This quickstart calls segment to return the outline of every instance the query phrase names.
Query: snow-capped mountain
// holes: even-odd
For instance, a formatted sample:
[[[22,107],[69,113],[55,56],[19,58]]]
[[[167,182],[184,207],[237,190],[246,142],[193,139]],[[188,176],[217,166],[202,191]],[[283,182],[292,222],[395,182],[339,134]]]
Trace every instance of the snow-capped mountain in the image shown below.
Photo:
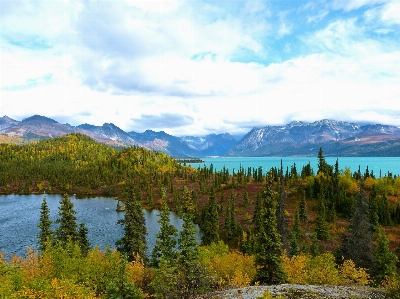
[[[164,152],[175,157],[237,156],[316,156],[320,147],[322,147],[326,156],[400,156],[400,128],[392,126],[376,124],[360,125],[347,122],[326,119],[310,123],[295,121],[283,126],[267,126],[263,128],[255,128],[248,132],[238,143],[231,134],[212,134],[201,137],[192,136],[178,137],[170,135],[162,131],[158,132],[148,130],[142,133],[126,132],[111,123],[104,123],[101,127],[88,124],[83,124],[75,127],[68,124],[61,124],[54,120],[40,115],[35,115],[18,122],[6,116],[0,118],[0,134],[10,137],[16,137],[25,141],[56,137],[71,133],[81,133],[87,135],[97,141],[119,147],[138,146],[153,150]]]
[[[400,141],[400,129],[394,126],[382,125],[368,125],[362,126],[352,123],[325,119],[311,123],[296,121],[284,126],[267,126],[263,128],[255,128],[245,135],[240,142],[227,153],[228,156],[276,156],[299,155],[314,155],[318,152],[319,147],[323,147],[325,153],[329,155],[348,155],[353,156],[370,154],[371,156],[382,155],[372,147],[377,147],[377,143],[385,142],[388,146],[395,141]],[[400,155],[400,148],[397,148],[398,155]]]

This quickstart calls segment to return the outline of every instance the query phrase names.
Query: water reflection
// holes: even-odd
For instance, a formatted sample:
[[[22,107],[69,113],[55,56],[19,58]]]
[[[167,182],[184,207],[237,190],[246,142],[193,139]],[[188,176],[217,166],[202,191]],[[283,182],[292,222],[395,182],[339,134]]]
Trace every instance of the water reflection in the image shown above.
[[[37,248],[36,237],[39,231],[37,227],[40,216],[40,207],[43,200],[43,195],[5,195],[0,197],[0,250],[8,254],[24,255],[27,247]],[[116,212],[117,201],[111,198],[94,197],[94,198],[77,198],[70,196],[71,201],[74,205],[78,224],[84,222],[89,231],[88,236],[92,246],[97,245],[103,250],[107,245],[114,249],[116,240],[122,237],[123,231],[121,226],[117,225],[117,221],[125,216],[123,212]],[[159,210],[154,210],[150,211],[144,210],[145,219],[148,233],[147,237],[148,255],[154,246],[156,235],[159,230],[158,218]],[[46,197],[50,212],[50,219],[54,222],[58,217],[59,202],[61,199],[61,195],[53,195],[47,194]],[[182,227],[182,220],[175,213],[171,212],[171,223],[180,231]]]

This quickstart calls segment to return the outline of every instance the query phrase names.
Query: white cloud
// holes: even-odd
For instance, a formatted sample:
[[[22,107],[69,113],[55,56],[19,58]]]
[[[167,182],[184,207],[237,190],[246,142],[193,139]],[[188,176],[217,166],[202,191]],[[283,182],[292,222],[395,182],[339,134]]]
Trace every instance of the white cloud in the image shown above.
[[[399,16],[399,3],[395,1],[357,0],[327,2],[323,1],[311,2],[299,8],[291,2],[284,4],[261,1],[231,2],[159,1],[25,1],[4,5],[1,14],[1,94],[0,113],[19,119],[36,114],[66,120],[75,126],[83,123],[102,124],[109,121],[128,131],[151,129],[140,125],[140,120],[173,135],[202,135],[214,132],[246,133],[251,127],[272,124],[283,124],[293,120],[315,121],[324,118],[360,121],[372,120],[400,125],[400,118],[392,111],[400,111],[400,42],[396,39]],[[179,126],[169,125],[174,120]]]
[[[177,9],[180,4],[180,2],[175,0],[125,0],[128,5],[136,7],[144,11],[149,12],[168,13]]]
[[[364,6],[369,6],[382,3],[388,2],[388,0],[334,0],[332,3],[333,8],[336,9],[342,9],[346,11],[349,11],[358,9]]]

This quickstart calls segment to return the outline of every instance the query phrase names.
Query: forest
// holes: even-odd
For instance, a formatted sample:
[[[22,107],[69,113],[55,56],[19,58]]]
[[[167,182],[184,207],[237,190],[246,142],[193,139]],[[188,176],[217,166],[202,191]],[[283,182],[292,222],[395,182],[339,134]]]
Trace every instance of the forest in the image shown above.
[[[334,165],[327,164],[321,147],[318,154],[318,169],[313,169],[309,164],[298,170],[295,164],[283,170],[282,164],[267,170],[241,167],[230,174],[229,169],[215,170],[212,165],[194,168],[161,153],[137,147],[117,149],[96,142],[82,134],[71,134],[26,145],[0,144],[0,194],[63,193],[60,203],[56,230],[51,222],[45,196],[40,211],[39,233],[37,240],[39,251],[28,249],[25,256],[14,256],[6,260],[4,253],[0,254],[0,298],[191,298],[214,291],[257,285],[289,283],[297,284],[366,286],[383,289],[387,298],[400,298],[399,260],[400,254],[400,178],[390,173],[377,175],[367,169],[351,172],[349,168],[340,166],[338,159]],[[118,223],[124,228],[124,236],[104,252],[88,241],[86,224],[77,222],[73,205],[67,194],[112,196],[118,198],[124,205],[126,217]],[[142,208],[160,210],[160,230],[151,256],[146,256],[145,226]],[[178,213],[183,220],[183,230],[179,232],[169,224],[169,210]],[[201,244],[197,243],[195,222],[202,230]]]

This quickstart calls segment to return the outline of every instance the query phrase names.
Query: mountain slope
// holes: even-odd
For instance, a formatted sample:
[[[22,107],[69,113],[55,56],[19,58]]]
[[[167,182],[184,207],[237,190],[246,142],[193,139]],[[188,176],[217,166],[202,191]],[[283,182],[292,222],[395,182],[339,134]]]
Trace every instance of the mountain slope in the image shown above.
[[[172,156],[179,157],[195,157],[211,155],[224,155],[236,142],[232,136],[226,133],[217,135],[213,134],[206,136],[204,143],[196,144],[191,144],[183,138],[172,136],[162,131],[156,132],[148,130],[143,133],[130,132],[128,133],[111,123],[105,123],[101,126],[96,126],[89,124],[83,124],[75,127],[67,124],[61,124],[54,120],[40,115],[35,115],[18,122],[6,116],[0,118],[0,133],[3,137],[0,142],[7,143],[24,143],[37,140],[62,136],[71,133],[81,133],[86,135],[99,142],[118,147],[137,146],[166,153]],[[194,139],[198,137],[186,137],[189,139]]]
[[[190,147],[197,150],[200,154],[200,156],[221,156],[226,154],[231,148],[237,144],[237,140],[231,135],[227,133],[223,134],[210,134],[204,137],[196,137],[188,136],[181,138],[186,141]]]
[[[267,126],[263,128],[254,128],[249,132],[238,142],[229,134],[212,134],[202,137],[189,136],[181,137],[176,137],[163,132],[156,132],[149,130],[142,133],[130,132],[128,133],[111,123],[105,123],[101,126],[83,124],[75,127],[67,124],[61,124],[54,120],[40,115],[35,115],[18,122],[6,116],[0,118],[0,143],[23,143],[61,136],[71,133],[82,133],[99,142],[118,147],[137,146],[166,153],[175,157],[237,156],[316,156],[320,147],[322,147],[326,156],[400,156],[400,131],[398,127],[377,124],[359,125],[347,122],[326,119],[310,123],[295,121],[283,126]]]
[[[293,122],[284,126],[269,126],[262,128],[255,128],[245,135],[240,142],[227,153],[228,156],[284,156],[295,155],[314,156],[318,151],[319,147],[323,147],[325,155],[340,156],[400,156],[400,150],[398,146],[400,143],[400,129],[394,126],[380,125],[368,125],[362,126],[346,122],[331,120],[322,120],[311,123],[299,122]]]

